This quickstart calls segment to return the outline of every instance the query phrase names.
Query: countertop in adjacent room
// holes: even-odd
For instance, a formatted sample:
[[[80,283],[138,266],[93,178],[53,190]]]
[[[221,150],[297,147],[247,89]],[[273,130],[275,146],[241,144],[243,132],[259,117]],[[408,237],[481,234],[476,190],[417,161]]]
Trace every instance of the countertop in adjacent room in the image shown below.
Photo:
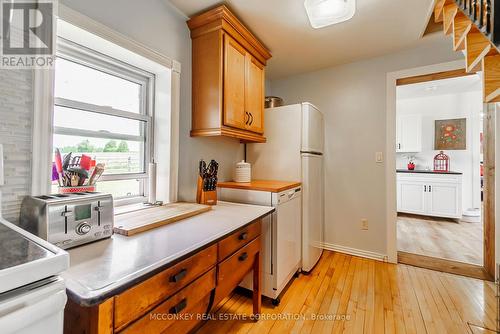
[[[219,182],[216,187],[223,188],[227,188],[249,190],[253,190],[271,192],[280,192],[301,186],[301,182],[280,181],[268,180],[253,180],[249,183],[227,182]]]
[[[443,171],[425,170],[414,170],[400,169],[396,169],[397,173],[411,173],[430,174],[444,174],[457,175],[461,175],[464,173],[459,172],[449,171],[447,172]]]
[[[74,302],[84,306],[90,306],[95,305],[110,297],[119,293],[220,240],[235,231],[273,212],[273,207],[240,204],[225,202],[219,202],[213,209],[205,213],[128,237],[116,234],[109,238],[68,250],[70,257],[70,268],[62,274],[66,283],[68,295]]]

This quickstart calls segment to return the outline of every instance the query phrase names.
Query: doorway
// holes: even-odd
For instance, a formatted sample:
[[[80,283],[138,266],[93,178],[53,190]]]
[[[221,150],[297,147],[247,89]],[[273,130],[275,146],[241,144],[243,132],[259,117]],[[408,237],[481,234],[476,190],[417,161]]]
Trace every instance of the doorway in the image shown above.
[[[492,250],[494,239],[494,197],[494,145],[494,112],[482,103],[482,81],[479,75],[466,73],[462,68],[431,72],[410,76],[406,75],[394,76],[395,91],[394,98],[395,147],[394,162],[396,173],[394,180],[396,206],[394,211],[397,262],[484,279],[492,280],[494,275],[494,254]]]

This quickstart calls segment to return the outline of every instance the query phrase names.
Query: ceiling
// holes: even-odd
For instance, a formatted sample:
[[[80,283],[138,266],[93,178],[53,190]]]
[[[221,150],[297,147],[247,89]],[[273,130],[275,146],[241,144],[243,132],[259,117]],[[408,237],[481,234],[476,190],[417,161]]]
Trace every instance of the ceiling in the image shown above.
[[[357,0],[357,10],[353,20],[319,29],[313,29],[309,23],[302,0],[227,0],[225,2],[245,24],[270,50],[273,56],[267,69],[267,76],[272,79],[321,69],[327,67],[382,55],[414,47],[419,43],[426,43],[426,39],[444,38],[441,33],[420,40],[420,35],[426,26],[429,12],[433,0]],[[170,2],[188,17],[201,12],[220,3],[220,0],[163,0]]]
[[[426,82],[408,85],[400,86],[397,87],[397,99],[401,99],[418,98],[458,93],[475,92],[482,92],[482,79],[478,74],[460,77]]]

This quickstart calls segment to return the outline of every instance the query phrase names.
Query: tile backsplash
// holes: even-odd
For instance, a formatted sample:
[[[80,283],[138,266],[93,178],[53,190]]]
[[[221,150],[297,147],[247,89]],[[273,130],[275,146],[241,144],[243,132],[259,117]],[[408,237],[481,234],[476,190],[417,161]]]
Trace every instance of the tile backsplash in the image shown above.
[[[2,216],[10,221],[17,221],[19,216],[19,211],[22,198],[30,193],[31,185],[31,148],[32,143],[31,136],[32,130],[33,108],[32,71],[28,70],[8,70],[2,69],[0,72],[0,143],[3,144],[4,154],[4,167],[5,185],[0,186],[0,190],[2,193]]]

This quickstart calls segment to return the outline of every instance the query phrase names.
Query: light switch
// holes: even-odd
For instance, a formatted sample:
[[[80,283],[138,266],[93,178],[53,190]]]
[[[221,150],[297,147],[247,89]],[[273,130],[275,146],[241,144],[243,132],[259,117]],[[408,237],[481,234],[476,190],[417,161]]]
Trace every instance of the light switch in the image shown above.
[[[376,152],[376,163],[382,163],[383,161],[383,152]]]
[[[4,145],[0,144],[0,186],[4,185],[4,159],[3,150],[3,146]]]

